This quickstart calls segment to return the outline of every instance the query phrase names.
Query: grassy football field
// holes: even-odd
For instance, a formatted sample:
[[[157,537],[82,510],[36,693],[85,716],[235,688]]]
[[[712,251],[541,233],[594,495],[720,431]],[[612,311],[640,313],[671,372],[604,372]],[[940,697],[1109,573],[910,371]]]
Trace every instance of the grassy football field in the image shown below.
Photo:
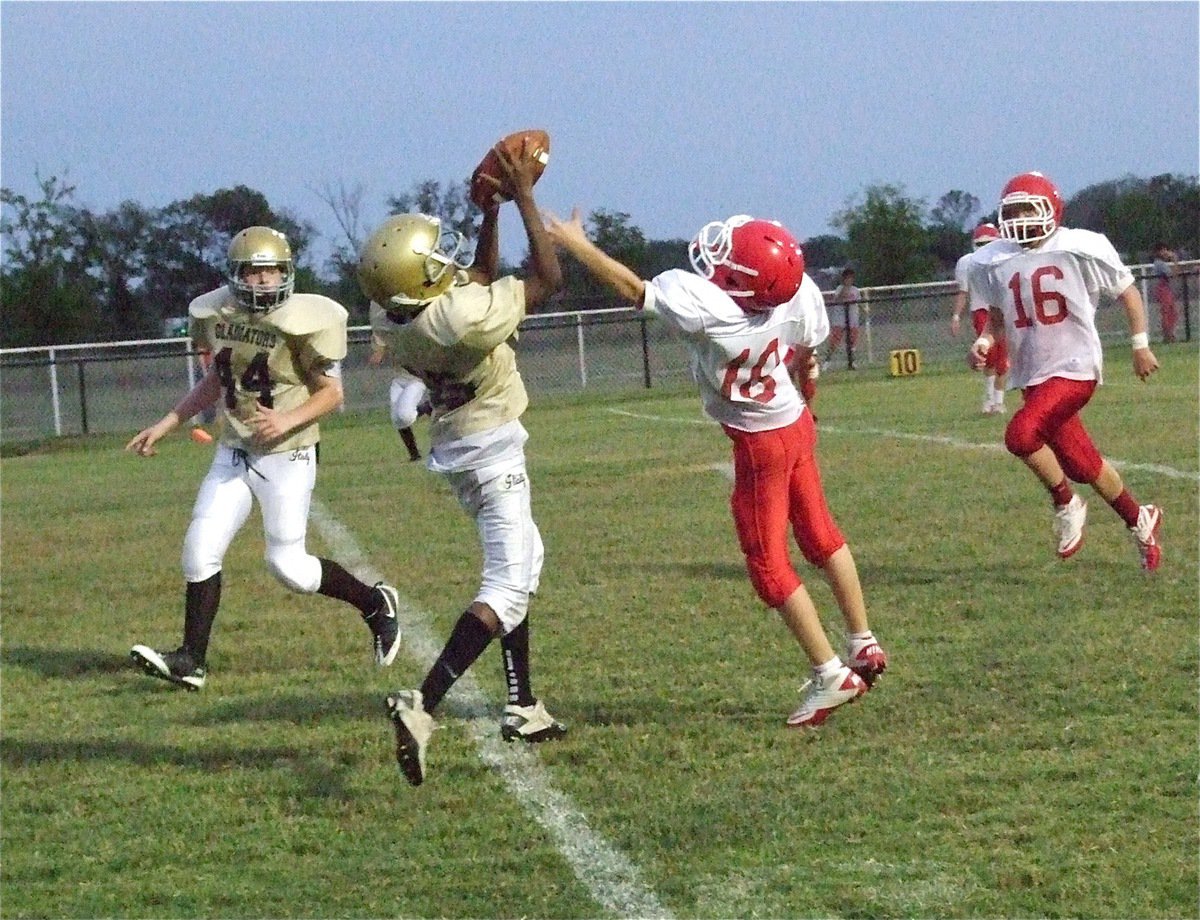
[[[1134,496],[1165,508],[1163,569],[1145,578],[1124,525],[1092,492],[1085,547],[1067,563],[1055,559],[1048,498],[1025,468],[1001,449],[1003,419],[977,415],[982,380],[964,370],[891,381],[878,372],[827,374],[818,399],[821,462],[830,503],[856,554],[876,634],[891,654],[891,669],[871,693],[810,734],[784,728],[808,669],[796,644],[750,589],[728,513],[730,447],[687,387],[616,396],[537,399],[526,417],[535,510],[548,555],[532,616],[534,688],[571,730],[564,742],[523,750],[499,743],[498,718],[504,697],[498,649],[490,649],[443,703],[423,787],[410,788],[398,773],[382,698],[389,689],[416,686],[478,584],[475,529],[438,477],[407,461],[384,412],[339,416],[326,426],[309,548],[396,584],[405,600],[405,648],[390,671],[373,669],[368,633],[353,611],[325,598],[291,596],[265,572],[257,511],[228,554],[206,688],[191,695],[133,671],[126,654],[135,641],[173,649],[183,620],[179,546],[212,449],[175,436],[152,461],[122,454],[123,437],[86,439],[11,456],[3,461],[2,838],[0,909],[5,917],[1193,917],[1197,915],[1198,367],[1192,345],[1159,349],[1164,371],[1140,385],[1118,349],[1084,418],[1106,456],[1119,462]],[[834,636],[841,628],[828,588],[794,553]]]

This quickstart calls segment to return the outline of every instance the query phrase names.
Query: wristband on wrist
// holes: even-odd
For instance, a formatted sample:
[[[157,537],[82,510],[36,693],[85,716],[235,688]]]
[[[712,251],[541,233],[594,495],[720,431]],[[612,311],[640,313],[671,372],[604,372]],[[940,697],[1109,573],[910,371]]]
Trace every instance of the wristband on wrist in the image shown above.
[[[1148,332],[1142,332],[1131,335],[1130,340],[1133,351],[1134,350],[1144,349],[1149,347]]]
[[[980,335],[973,344],[973,347],[983,352],[987,351],[990,349],[992,342],[986,335]]]

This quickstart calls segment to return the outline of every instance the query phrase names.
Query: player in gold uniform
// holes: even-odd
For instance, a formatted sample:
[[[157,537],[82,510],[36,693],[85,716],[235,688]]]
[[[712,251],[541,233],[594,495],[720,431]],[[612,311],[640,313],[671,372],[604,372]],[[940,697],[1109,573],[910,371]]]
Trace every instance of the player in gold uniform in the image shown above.
[[[373,305],[374,331],[402,366],[425,383],[432,406],[428,468],[445,476],[461,505],[475,520],[484,552],[481,586],[419,689],[396,691],[386,699],[396,735],[398,763],[411,785],[424,780],[426,747],[433,728],[432,711],[495,637],[499,635],[509,694],[500,729],[506,741],[540,742],[560,737],[566,730],[532,693],[529,675],[529,597],[537,590],[543,559],[543,543],[532,516],[524,447],[528,434],[519,420],[529,401],[510,344],[527,309],[540,305],[562,285],[559,261],[542,225],[532,193],[533,161],[527,157],[510,158],[496,146],[528,237],[532,273],[526,281],[510,276],[493,280],[498,260],[497,207],[485,211],[479,237],[480,267],[469,272],[464,239],[425,214],[392,216],[363,244],[358,277]]]
[[[287,237],[272,228],[255,226],[235,234],[228,251],[227,284],[195,299],[189,306],[190,335],[198,347],[210,351],[214,360],[204,377],[160,421],[138,433],[125,447],[143,458],[156,455],[155,444],[190,417],[217,404],[222,434],[211,467],[199,490],[181,556],[186,588],[183,644],[174,652],[161,652],[140,643],[132,648],[131,657],[146,673],[195,691],[205,685],[207,646],[220,601],[222,560],[233,538],[246,521],[256,498],[262,511],[268,569],[287,589],[304,594],[320,593],[356,606],[372,632],[375,663],[390,666],[399,648],[398,597],[393,587],[380,583],[369,587],[335,562],[308,554],[305,547],[311,493],[315,485],[319,435],[318,419],[342,404],[340,363],[347,353],[347,313],[341,305],[321,295],[294,293],[294,263]]]

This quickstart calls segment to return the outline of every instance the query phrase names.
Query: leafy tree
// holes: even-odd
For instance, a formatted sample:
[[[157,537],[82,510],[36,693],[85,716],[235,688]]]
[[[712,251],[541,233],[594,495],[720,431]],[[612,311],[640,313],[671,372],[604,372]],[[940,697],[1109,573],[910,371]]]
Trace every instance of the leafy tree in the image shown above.
[[[973,217],[980,207],[980,202],[978,198],[962,190],[951,190],[942,196],[931,212],[930,217],[932,226],[951,228],[970,233],[975,224]]]
[[[1118,250],[1134,261],[1148,261],[1154,244],[1163,241],[1193,257],[1200,255],[1200,188],[1195,177],[1165,174],[1145,179],[1130,175],[1087,187],[1071,198],[1064,207],[1064,224],[1105,233]]]
[[[860,283],[868,285],[882,285],[929,281],[934,275],[936,263],[928,248],[928,236],[925,225],[925,206],[923,200],[907,198],[901,185],[884,184],[869,186],[863,194],[861,201],[849,200],[845,208],[831,219],[832,225],[845,231],[847,257],[857,266]]]
[[[469,179],[443,184],[437,180],[427,179],[416,183],[409,191],[388,197],[387,204],[390,214],[419,212],[440,218],[444,226],[461,234],[471,241],[477,236],[481,212],[469,199]]]
[[[73,343],[87,340],[95,322],[96,284],[79,257],[75,222],[77,210],[71,202],[76,188],[55,176],[36,176],[40,197],[30,199],[7,188],[0,189],[0,203],[3,207],[0,230],[4,237],[4,260],[0,288],[0,307],[5,321],[0,325],[0,346],[9,347]]]
[[[848,261],[845,240],[835,235],[826,234],[811,237],[802,243],[802,247],[805,257],[806,270],[811,274],[819,272],[823,269],[842,269]]]

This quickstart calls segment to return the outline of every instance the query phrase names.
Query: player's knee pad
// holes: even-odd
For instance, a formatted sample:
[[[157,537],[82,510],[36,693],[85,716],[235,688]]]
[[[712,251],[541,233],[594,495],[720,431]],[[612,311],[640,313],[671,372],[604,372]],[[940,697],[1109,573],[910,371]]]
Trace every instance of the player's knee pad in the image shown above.
[[[1028,414],[1022,410],[1018,410],[1007,425],[1005,433],[1005,446],[1008,451],[1018,457],[1023,458],[1029,456],[1044,446],[1045,442],[1037,430],[1036,424]]]
[[[780,607],[802,583],[799,577],[789,566],[772,565],[765,560],[755,560],[747,559],[747,568],[751,582],[759,598],[768,606],[774,608]]]
[[[280,583],[293,592],[304,594],[316,593],[321,581],[321,564],[318,558],[307,553],[302,544],[272,545],[268,543],[265,558],[269,571]]]
[[[829,558],[846,544],[846,540],[840,532],[824,534],[814,540],[798,539],[799,546],[806,560],[812,565],[819,568],[823,568]]]
[[[502,589],[492,586],[486,586],[476,598],[474,602],[486,604],[492,609],[500,623],[500,635],[506,635],[518,626],[528,616],[529,593],[510,589]]]
[[[223,558],[223,552],[215,542],[205,539],[205,529],[199,523],[193,522],[188,531],[184,541],[181,557],[181,566],[184,579],[188,582],[199,582],[207,580],[221,570]]]

